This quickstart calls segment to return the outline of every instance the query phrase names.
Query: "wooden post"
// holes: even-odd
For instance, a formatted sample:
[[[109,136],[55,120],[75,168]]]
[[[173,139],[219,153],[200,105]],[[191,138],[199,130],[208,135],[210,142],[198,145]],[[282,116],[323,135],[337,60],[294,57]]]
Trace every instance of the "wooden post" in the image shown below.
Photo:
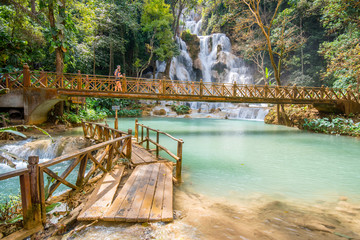
[[[237,93],[237,85],[236,81],[234,81],[233,86],[233,97],[236,97]]]
[[[141,142],[143,142],[144,138],[144,128],[145,127],[141,126]]]
[[[23,66],[23,84],[25,88],[30,87],[31,87],[31,85],[30,72],[29,67],[27,63],[26,62]]]
[[[268,87],[268,83],[266,82],[265,82],[264,91],[264,97],[267,98],[268,94],[268,89],[269,91]]]
[[[82,127],[83,129],[84,137],[87,138],[87,131],[85,122],[82,120]]]
[[[41,222],[41,205],[39,188],[40,184],[39,177],[39,167],[38,165],[39,161],[39,157],[37,156],[29,156],[28,160],[28,164],[30,184],[30,189],[32,208],[33,218],[33,222],[32,226],[34,226]]]
[[[122,90],[124,93],[127,92],[127,83],[125,73],[122,79],[122,83],[123,85]]]
[[[166,81],[164,81],[166,80],[162,81],[162,94],[166,94]]]
[[[135,134],[136,142],[138,142],[138,119],[135,119]]]
[[[81,72],[82,71],[78,70],[78,74],[77,85],[77,89],[80,90],[82,89],[82,85]]]
[[[113,145],[110,145],[109,154],[108,153],[107,164],[106,169],[107,171],[111,171],[112,167],[113,156],[115,151],[114,150],[115,144],[111,144]]]
[[[118,111],[116,108],[115,113],[115,118],[114,127],[117,131],[118,129],[118,112],[116,111]]]
[[[128,135],[130,135],[130,138],[127,144],[126,151],[126,157],[130,160],[131,160],[132,150],[132,129],[128,129]]]
[[[146,142],[146,149],[149,150],[149,128],[146,128],[146,132],[147,130],[146,135],[146,139],[147,137]]]
[[[321,93],[321,99],[324,99],[325,95],[325,87],[323,84],[321,87],[321,91],[320,89]]]
[[[76,186],[80,187],[81,186],[82,186],[85,174],[87,162],[88,162],[88,155],[86,154],[82,155],[81,155],[78,157],[82,160],[80,160],[80,164],[78,172],[78,178],[77,176]]]
[[[182,165],[182,148],[183,140],[181,139],[180,138],[178,142],[177,153],[177,157],[179,158],[176,163],[176,178],[179,183],[183,182],[182,181],[181,177]]]
[[[23,219],[24,228],[26,229],[30,229],[31,228],[33,223],[32,218],[31,200],[30,185],[30,178],[29,173],[25,173],[24,175],[20,175],[20,182],[21,196]]]
[[[9,88],[10,90],[9,74],[5,74],[6,88]]]
[[[203,82],[201,78],[200,81],[200,98],[203,94]]]
[[[159,156],[159,147],[157,144],[156,149],[156,157],[158,160]],[[159,131],[158,129],[156,139],[156,143],[159,144]]]
[[[297,95],[297,87],[295,83],[293,86],[293,99],[296,99]]]

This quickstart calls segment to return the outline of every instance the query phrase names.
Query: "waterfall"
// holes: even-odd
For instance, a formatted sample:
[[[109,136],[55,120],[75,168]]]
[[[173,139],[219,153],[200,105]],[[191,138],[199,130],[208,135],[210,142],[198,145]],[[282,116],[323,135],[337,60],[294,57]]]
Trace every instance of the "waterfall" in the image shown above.
[[[179,56],[173,58],[171,62],[170,71],[170,77],[172,80],[191,81],[200,81],[201,78],[204,82],[230,83],[245,84],[254,84],[250,69],[246,66],[244,61],[232,53],[232,46],[229,38],[224,33],[216,33],[206,36],[202,36],[200,31],[202,23],[200,16],[193,11],[186,16],[182,16],[182,20],[186,29],[199,38],[200,46],[198,57],[194,62],[189,53],[186,43],[180,38],[175,39],[179,46],[180,52]],[[268,110],[259,105],[255,105],[249,108],[247,104],[215,103],[194,102],[187,103],[194,112],[206,114],[211,114],[215,112],[222,112],[222,116],[226,118],[240,119],[263,120],[267,114]]]
[[[70,153],[81,148],[87,147],[90,144],[84,138],[80,137],[59,137],[52,142],[49,138],[43,139],[35,139],[30,138],[25,140],[3,145],[1,146],[0,159],[3,158],[7,159],[11,161],[16,165],[16,169],[23,168],[27,166],[27,162],[18,161],[14,160],[5,153],[3,152],[8,152],[22,159],[27,160],[29,156],[39,156],[40,162],[43,162],[49,160],[67,153]],[[0,173],[11,168],[4,163],[0,163]]]

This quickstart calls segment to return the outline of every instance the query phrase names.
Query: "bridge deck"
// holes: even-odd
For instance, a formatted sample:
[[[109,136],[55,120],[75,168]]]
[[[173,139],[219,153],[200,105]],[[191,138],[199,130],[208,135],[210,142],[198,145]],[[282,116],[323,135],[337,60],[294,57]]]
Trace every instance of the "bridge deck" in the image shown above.
[[[122,188],[117,190],[124,170],[124,166],[118,166],[111,172],[106,174],[98,184],[94,191],[89,198],[84,208],[78,217],[78,220],[96,220],[130,222],[167,221],[173,221],[173,186],[172,181],[173,177],[172,170],[172,164],[162,162],[158,162],[154,156],[138,145],[133,145],[132,156],[132,162],[138,164]]]

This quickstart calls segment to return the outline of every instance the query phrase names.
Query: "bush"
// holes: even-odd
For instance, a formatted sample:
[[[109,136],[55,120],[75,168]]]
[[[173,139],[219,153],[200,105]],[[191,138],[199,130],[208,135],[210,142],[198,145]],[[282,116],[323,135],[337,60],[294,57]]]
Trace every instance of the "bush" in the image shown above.
[[[332,119],[326,118],[310,120],[306,119],[304,125],[303,123],[304,129],[320,133],[334,134],[349,135],[356,136],[360,136],[360,122],[358,123],[354,123],[352,119],[348,119],[336,117],[337,118]]]
[[[190,107],[186,105],[173,105],[172,104],[171,109],[174,111],[179,115],[184,114],[188,114],[190,111]]]

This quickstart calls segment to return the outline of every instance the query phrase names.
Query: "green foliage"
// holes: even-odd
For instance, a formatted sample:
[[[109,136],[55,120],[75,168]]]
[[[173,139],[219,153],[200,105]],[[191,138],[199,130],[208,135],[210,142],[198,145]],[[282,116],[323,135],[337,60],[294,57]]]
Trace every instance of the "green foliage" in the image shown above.
[[[22,216],[21,215],[21,200],[20,195],[15,196],[9,195],[6,199],[2,199],[0,205],[0,223],[13,223],[19,220],[21,220]]]
[[[358,123],[354,123],[352,119],[346,119],[338,117],[332,119],[328,118],[317,119],[311,120],[305,119],[305,121],[304,126],[303,124],[304,129],[312,131],[319,133],[336,134],[346,135],[359,136],[360,134],[360,122]]]
[[[184,114],[188,114],[190,111],[190,107],[186,105],[173,105],[172,104],[171,109],[174,111],[179,115]]]
[[[178,51],[176,50],[178,49],[173,39],[173,33],[171,28],[171,24],[173,21],[173,17],[169,10],[170,5],[164,3],[164,0],[146,0],[145,3],[142,16],[141,17],[141,23],[144,32],[150,33],[150,43],[148,46],[148,52],[154,52],[158,59],[162,61],[169,59],[175,55]]]

